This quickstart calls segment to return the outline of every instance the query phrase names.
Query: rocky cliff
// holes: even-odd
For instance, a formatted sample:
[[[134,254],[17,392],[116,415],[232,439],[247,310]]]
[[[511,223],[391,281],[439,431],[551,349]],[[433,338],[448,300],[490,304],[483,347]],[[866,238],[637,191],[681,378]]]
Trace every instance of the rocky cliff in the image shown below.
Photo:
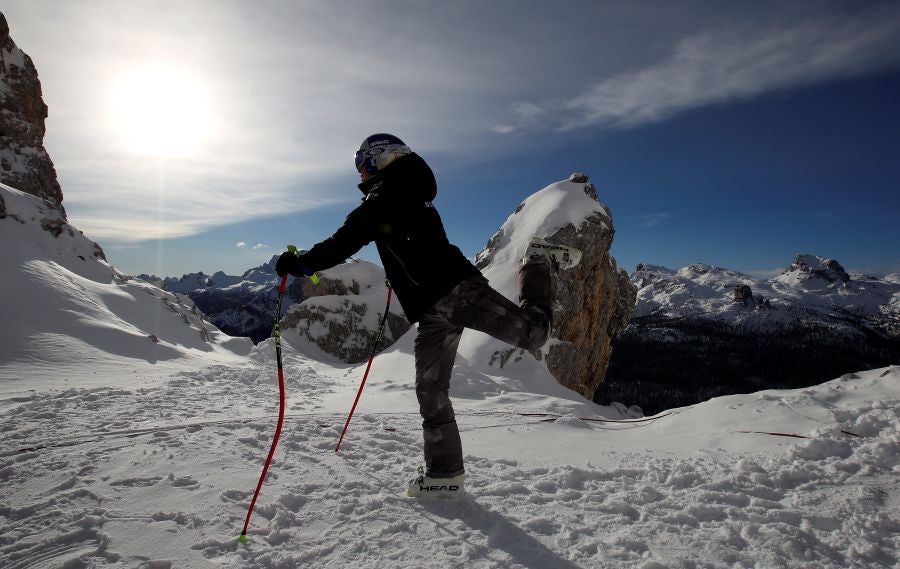
[[[43,145],[48,107],[43,101],[41,87],[37,71],[30,57],[17,47],[10,35],[10,30],[5,16],[0,12],[0,182],[41,198],[60,211],[65,220],[65,212],[62,205],[63,196],[52,161]]]
[[[583,254],[582,262],[572,269],[554,274],[557,295],[554,307],[554,327],[549,345],[533,355],[546,361],[547,368],[560,384],[590,399],[604,379],[612,352],[612,340],[628,323],[635,305],[636,288],[630,281],[627,273],[619,268],[609,251],[615,234],[611,213],[607,207],[598,201],[596,189],[585,174],[573,174],[569,180],[552,185],[529,197],[509,218],[476,258],[476,264],[499,290],[512,300],[517,300],[515,274],[529,240],[533,237],[542,237],[551,242],[579,248]],[[501,348],[494,359],[501,366],[521,350]]]

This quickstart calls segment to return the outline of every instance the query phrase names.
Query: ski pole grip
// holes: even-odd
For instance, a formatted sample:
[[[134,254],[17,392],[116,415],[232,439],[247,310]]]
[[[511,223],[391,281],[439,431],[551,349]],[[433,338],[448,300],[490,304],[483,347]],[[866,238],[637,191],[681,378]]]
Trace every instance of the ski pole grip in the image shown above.
[[[287,247],[287,251],[293,254],[298,257],[305,253],[305,250],[299,249],[294,245],[290,244]],[[319,275],[315,272],[307,276],[311,282],[316,286],[319,282]]]

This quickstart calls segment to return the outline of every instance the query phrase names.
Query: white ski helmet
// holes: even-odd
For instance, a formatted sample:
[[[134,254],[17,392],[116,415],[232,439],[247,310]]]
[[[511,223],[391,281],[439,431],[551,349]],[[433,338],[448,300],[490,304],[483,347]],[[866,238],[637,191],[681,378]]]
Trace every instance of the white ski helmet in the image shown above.
[[[364,172],[371,176],[387,166],[395,160],[412,152],[410,148],[397,137],[387,133],[378,133],[367,137],[360,146],[355,155],[355,164],[358,172]]]

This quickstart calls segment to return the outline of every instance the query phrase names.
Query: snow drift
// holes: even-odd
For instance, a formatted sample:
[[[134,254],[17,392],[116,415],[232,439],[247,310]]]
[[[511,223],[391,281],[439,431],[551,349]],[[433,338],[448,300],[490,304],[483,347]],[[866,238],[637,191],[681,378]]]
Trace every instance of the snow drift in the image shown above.
[[[4,390],[34,388],[37,381],[58,377],[61,366],[67,376],[94,375],[100,369],[111,371],[119,367],[123,358],[145,368],[157,363],[206,354],[227,358],[249,353],[250,340],[230,338],[206,321],[187,297],[162,291],[156,287],[121,273],[107,263],[99,246],[63,220],[59,211],[40,199],[0,184],[0,201],[3,205],[0,217],[0,238],[5,246],[4,255],[0,256],[0,271],[4,275],[0,287],[0,310],[6,323],[0,330],[0,385]]]

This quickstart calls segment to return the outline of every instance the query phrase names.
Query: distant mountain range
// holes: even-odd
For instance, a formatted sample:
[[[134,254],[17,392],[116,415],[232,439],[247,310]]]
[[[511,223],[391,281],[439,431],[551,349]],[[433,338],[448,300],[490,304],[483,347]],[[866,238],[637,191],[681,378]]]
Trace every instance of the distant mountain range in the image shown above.
[[[846,271],[838,261],[808,254],[798,255],[781,275],[765,281],[733,270],[698,263],[678,270],[643,264],[630,276],[639,291],[635,312],[627,328],[613,342],[613,356],[606,380],[594,396],[597,402],[619,401],[640,406],[646,413],[694,403],[719,395],[751,392],[769,388],[794,388],[816,384],[827,378],[858,370],[893,364],[900,362],[900,275],[894,274],[882,278]]]
[[[186,274],[179,278],[171,277],[164,278],[143,274],[139,278],[152,283],[168,292],[184,294],[193,300],[197,307],[220,329],[231,336],[250,337],[255,344],[270,336],[273,325],[273,316],[272,312],[277,294],[277,277],[274,266],[278,256],[273,256],[269,262],[249,270],[238,276],[228,275],[220,271],[208,276],[201,272]],[[293,282],[287,291],[283,306],[283,313],[293,303],[302,301],[305,296],[300,282]]]

